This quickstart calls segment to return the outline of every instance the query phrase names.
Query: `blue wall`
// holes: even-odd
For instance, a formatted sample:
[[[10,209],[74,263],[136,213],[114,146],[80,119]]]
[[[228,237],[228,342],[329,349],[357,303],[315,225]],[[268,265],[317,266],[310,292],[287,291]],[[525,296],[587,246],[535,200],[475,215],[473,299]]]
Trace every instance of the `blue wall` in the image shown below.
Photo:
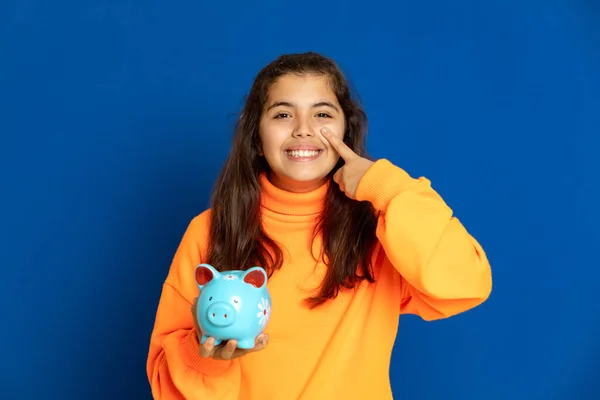
[[[2,191],[1,256],[3,283],[0,292],[1,316],[0,399],[150,399],[145,370],[148,340],[162,283],[180,238],[189,220],[207,206],[210,186],[227,153],[233,118],[257,70],[282,52],[316,50],[336,58],[359,89],[371,121],[369,149],[376,157],[387,157],[414,175],[426,175],[488,252],[494,271],[494,291],[488,303],[459,317],[429,324],[412,317],[403,318],[390,372],[397,399],[493,400],[498,399],[600,399],[599,367],[600,347],[599,252],[598,139],[600,128],[600,5],[591,1],[517,1],[333,2],[317,4],[290,2],[176,2],[3,0],[0,4],[0,187]]]

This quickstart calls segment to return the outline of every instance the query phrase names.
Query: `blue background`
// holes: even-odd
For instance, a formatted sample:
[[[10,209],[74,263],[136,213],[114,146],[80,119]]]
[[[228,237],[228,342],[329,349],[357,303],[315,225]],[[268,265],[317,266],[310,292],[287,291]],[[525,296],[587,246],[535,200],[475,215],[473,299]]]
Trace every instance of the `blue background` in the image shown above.
[[[500,1],[301,2],[69,1],[2,0],[0,9],[0,187],[2,191],[1,260],[0,399],[134,399],[151,398],[144,366],[161,285],[187,222],[207,206],[210,187],[228,151],[234,118],[257,70],[281,53],[314,50],[336,58],[358,90],[371,120],[369,151],[376,157],[387,157],[413,175],[426,175],[489,254],[494,274],[494,290],[487,304],[450,320],[426,323],[413,316],[402,318],[390,373],[397,399],[493,400],[498,399],[600,399],[600,320],[598,242],[598,141],[600,119],[600,5],[590,0]]]

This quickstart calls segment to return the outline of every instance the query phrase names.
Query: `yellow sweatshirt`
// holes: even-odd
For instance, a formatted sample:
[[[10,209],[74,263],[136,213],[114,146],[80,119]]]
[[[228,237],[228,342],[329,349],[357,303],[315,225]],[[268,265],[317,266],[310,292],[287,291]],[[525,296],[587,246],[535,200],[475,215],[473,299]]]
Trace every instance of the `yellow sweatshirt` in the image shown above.
[[[378,244],[375,255],[375,284],[364,282],[355,290],[341,291],[337,298],[315,309],[309,309],[302,303],[309,292],[319,286],[325,272],[325,265],[315,263],[310,251],[312,229],[322,208],[327,185],[308,193],[298,194],[281,191],[261,175],[263,224],[269,236],[285,247],[283,267],[267,282],[273,303],[273,313],[266,331],[270,336],[267,348],[230,361],[217,361],[200,357],[190,306],[199,293],[194,278],[194,268],[203,261],[206,248],[210,209],[193,218],[183,237],[165,281],[158,307],[147,360],[147,372],[154,398],[164,400],[252,399],[269,400],[391,399],[389,364],[398,326],[399,314],[406,313],[416,314],[428,321],[452,316],[477,306],[489,297],[492,285],[490,265],[481,246],[467,231],[425,178],[416,179],[383,158],[374,163],[360,181],[356,195],[358,200],[367,200],[382,212],[377,227]]]

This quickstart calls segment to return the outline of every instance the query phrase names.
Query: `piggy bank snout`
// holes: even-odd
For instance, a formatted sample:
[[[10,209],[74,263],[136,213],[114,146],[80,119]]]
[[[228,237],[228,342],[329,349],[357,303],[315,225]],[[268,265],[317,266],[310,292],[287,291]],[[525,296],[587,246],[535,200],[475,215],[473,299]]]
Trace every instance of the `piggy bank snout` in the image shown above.
[[[235,322],[236,312],[235,308],[231,305],[227,303],[223,302],[218,302],[211,305],[207,310],[207,318],[210,323],[216,326],[225,327],[231,325]]]

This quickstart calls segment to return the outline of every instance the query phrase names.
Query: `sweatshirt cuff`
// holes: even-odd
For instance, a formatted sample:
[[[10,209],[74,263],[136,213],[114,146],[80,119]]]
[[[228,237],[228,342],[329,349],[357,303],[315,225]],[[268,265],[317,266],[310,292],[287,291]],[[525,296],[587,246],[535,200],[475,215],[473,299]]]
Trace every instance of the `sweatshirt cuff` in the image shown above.
[[[180,347],[181,355],[183,360],[186,365],[206,376],[217,376],[223,373],[232,365],[232,361],[220,360],[216,360],[209,358],[203,358],[199,353],[199,342],[195,329],[191,329],[188,335],[183,338]]]
[[[411,177],[406,171],[396,166],[386,159],[379,159],[372,164],[360,180],[355,194],[357,201],[369,201],[377,211],[385,211],[392,198],[413,184],[417,183],[419,180]]]

